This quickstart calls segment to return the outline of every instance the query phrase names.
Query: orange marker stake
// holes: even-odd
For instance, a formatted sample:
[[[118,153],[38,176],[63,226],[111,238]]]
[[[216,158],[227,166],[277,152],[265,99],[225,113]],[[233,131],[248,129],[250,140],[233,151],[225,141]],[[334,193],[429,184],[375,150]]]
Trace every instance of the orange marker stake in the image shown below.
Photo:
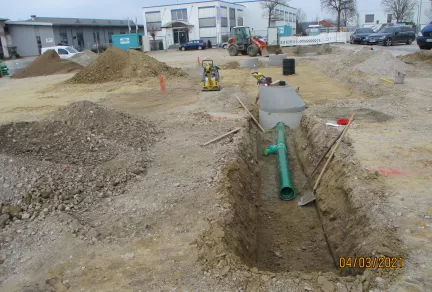
[[[164,84],[164,79],[163,75],[160,75],[159,78],[161,88],[161,92],[164,93],[166,92],[165,83]]]

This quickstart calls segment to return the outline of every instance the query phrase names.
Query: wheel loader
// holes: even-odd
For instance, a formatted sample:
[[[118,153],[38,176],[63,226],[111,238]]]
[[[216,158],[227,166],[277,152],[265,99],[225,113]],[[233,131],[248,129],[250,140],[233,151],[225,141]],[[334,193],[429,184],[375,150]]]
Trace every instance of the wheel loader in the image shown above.
[[[282,52],[279,45],[275,46],[268,46],[268,43],[257,38],[252,36],[249,27],[243,26],[239,26],[231,28],[231,36],[228,42],[228,51],[231,56],[236,56],[240,53],[243,55],[247,55],[251,57],[257,56],[258,54],[264,56],[269,56],[270,53],[275,54],[282,54]]]

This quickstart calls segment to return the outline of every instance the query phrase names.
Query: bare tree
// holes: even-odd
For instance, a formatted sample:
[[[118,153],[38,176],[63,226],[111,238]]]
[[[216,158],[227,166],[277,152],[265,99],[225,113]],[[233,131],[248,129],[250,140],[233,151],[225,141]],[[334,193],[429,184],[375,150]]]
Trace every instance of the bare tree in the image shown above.
[[[321,2],[321,8],[333,14],[337,15],[337,29],[338,33],[340,31],[341,21],[341,16],[343,12],[348,11],[350,12],[348,13],[353,13],[357,11],[357,4],[356,0],[320,0]]]
[[[300,8],[299,7],[297,11],[296,24],[296,33],[301,33],[303,32],[302,23],[306,21],[306,15],[304,11]]]
[[[357,9],[352,10],[348,9],[349,10],[343,10],[341,13],[341,25],[345,26],[355,26],[358,22],[359,15],[356,10]]]
[[[271,21],[283,20],[283,16],[277,13],[276,8],[277,6],[282,5],[287,5],[288,0],[265,0],[261,2],[261,6],[263,10],[263,17],[264,17],[268,19],[268,26],[271,26]]]
[[[408,19],[412,14],[412,12],[417,2],[416,0],[381,0],[381,4],[387,13],[391,13],[394,17],[396,21],[397,22],[401,22]]]
[[[156,42],[155,37],[156,39],[156,34],[158,30],[158,29],[155,25],[151,25],[147,27],[147,30],[149,34],[152,38],[153,39],[152,44],[153,50],[157,50]]]
[[[432,7],[431,7],[427,9],[426,10],[424,13],[425,15],[429,20],[430,21],[432,22]]]

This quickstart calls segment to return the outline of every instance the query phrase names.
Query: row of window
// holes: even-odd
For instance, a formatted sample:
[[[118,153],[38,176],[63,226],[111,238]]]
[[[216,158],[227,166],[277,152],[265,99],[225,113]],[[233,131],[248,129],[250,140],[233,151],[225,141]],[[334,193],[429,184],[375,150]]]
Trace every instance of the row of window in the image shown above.
[[[375,23],[375,15],[373,14],[366,14],[365,17],[365,23]],[[392,23],[393,19],[393,15],[391,14],[387,14],[387,23]],[[376,24],[379,24],[379,20],[378,21],[377,19]]]
[[[286,11],[282,11],[282,10],[275,9],[275,11],[274,15],[277,21],[278,20],[282,20],[288,22],[296,22],[296,15],[297,14]]]
[[[68,39],[67,33],[65,29],[60,29],[59,35],[60,43],[67,45],[69,44]],[[75,35],[74,39],[76,38],[78,45],[78,46],[83,47],[85,46],[84,37],[84,36],[83,32],[76,32],[76,37]],[[99,32],[93,32],[93,39],[94,43],[100,43],[100,37]],[[108,36],[108,39],[110,44],[112,43],[112,39],[113,31],[109,31],[107,32]],[[121,31],[120,30],[120,34],[125,34],[125,30]]]

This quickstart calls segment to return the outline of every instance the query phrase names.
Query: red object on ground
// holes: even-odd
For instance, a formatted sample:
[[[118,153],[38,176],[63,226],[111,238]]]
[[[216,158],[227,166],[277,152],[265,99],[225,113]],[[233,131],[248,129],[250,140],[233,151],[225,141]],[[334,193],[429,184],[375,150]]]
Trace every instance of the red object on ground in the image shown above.
[[[343,119],[338,119],[337,122],[338,125],[347,125],[349,122],[349,118],[341,118]]]
[[[197,59],[197,63],[200,64],[200,57],[198,55]]]
[[[164,82],[164,78],[161,74],[159,77],[159,79],[161,88],[161,92],[164,93],[166,92],[165,84]]]

